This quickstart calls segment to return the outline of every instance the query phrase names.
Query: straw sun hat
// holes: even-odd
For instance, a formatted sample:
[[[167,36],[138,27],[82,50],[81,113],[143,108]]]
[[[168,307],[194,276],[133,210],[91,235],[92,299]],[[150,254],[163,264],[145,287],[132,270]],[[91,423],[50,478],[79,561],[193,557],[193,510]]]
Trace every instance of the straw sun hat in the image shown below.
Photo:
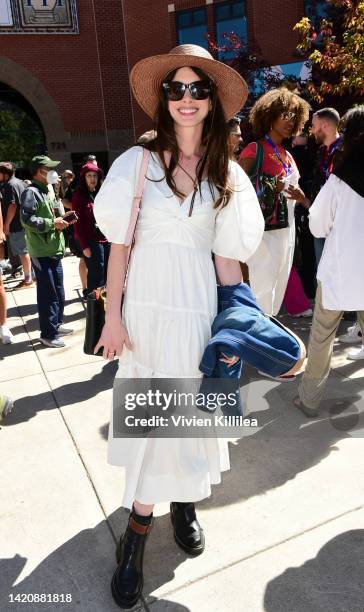
[[[173,48],[169,53],[149,57],[141,60],[135,64],[131,71],[130,80],[133,93],[138,103],[148,116],[154,118],[158,104],[158,100],[161,83],[169,72],[182,67],[197,67],[204,71],[216,85],[221,103],[227,120],[234,116],[245,104],[248,93],[248,88],[246,82],[233,68],[214,59],[208,51],[200,46],[189,44],[185,44]]]

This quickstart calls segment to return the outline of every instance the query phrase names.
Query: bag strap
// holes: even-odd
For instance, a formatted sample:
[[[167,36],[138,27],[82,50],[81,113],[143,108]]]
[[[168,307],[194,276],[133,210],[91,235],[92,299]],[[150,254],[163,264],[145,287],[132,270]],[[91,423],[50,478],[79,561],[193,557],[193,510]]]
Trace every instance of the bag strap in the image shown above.
[[[150,151],[144,147],[143,151],[143,155],[139,172],[136,190],[134,195],[129,224],[124,244],[128,247],[124,285],[124,291],[125,291],[127,279],[130,258],[138,219],[141,207],[141,203],[144,190],[148,165],[150,157]]]
[[[254,163],[249,173],[250,178],[254,178],[258,177],[261,172],[262,167],[263,163],[264,153],[263,147],[259,141],[258,141],[254,144],[256,144],[256,155]]]
[[[129,247],[131,246],[135,233],[138,218],[141,206],[141,202],[143,194],[146,178],[146,174],[150,155],[150,151],[145,148],[143,150],[143,156],[140,168],[137,185],[136,191],[133,200],[129,225],[127,230],[124,244]]]

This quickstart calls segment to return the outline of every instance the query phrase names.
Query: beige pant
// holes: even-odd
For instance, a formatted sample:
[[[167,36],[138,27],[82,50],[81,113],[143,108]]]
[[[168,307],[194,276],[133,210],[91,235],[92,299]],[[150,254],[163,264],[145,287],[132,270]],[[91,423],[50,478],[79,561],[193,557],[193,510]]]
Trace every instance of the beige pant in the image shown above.
[[[321,284],[319,283],[317,288],[316,301],[311,331],[308,348],[308,356],[306,368],[299,386],[299,395],[300,399],[304,405],[310,408],[317,408],[323,396],[327,380],[330,370],[331,360],[336,332],[344,311],[337,311],[324,309],[322,303],[322,295]],[[364,310],[357,313],[359,323],[364,337]]]

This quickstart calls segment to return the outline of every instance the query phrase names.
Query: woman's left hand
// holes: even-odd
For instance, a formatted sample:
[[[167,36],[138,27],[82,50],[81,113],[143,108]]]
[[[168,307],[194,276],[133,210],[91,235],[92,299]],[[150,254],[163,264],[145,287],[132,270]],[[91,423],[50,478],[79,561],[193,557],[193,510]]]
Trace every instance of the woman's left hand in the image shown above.
[[[222,352],[223,358],[220,358],[220,361],[222,361],[228,365],[229,366],[231,366],[237,363],[240,359],[239,357],[235,356],[228,357],[223,353]]]

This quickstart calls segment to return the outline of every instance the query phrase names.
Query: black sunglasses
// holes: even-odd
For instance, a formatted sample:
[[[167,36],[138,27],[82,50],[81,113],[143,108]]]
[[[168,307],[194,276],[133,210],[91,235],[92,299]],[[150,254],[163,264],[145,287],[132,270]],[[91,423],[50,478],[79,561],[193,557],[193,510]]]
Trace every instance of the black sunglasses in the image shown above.
[[[172,101],[180,101],[184,96],[187,89],[188,89],[193,99],[198,100],[202,100],[206,99],[211,95],[212,91],[212,82],[208,80],[201,80],[203,81],[198,81],[187,84],[178,81],[164,82],[162,85],[165,96],[167,100]]]

